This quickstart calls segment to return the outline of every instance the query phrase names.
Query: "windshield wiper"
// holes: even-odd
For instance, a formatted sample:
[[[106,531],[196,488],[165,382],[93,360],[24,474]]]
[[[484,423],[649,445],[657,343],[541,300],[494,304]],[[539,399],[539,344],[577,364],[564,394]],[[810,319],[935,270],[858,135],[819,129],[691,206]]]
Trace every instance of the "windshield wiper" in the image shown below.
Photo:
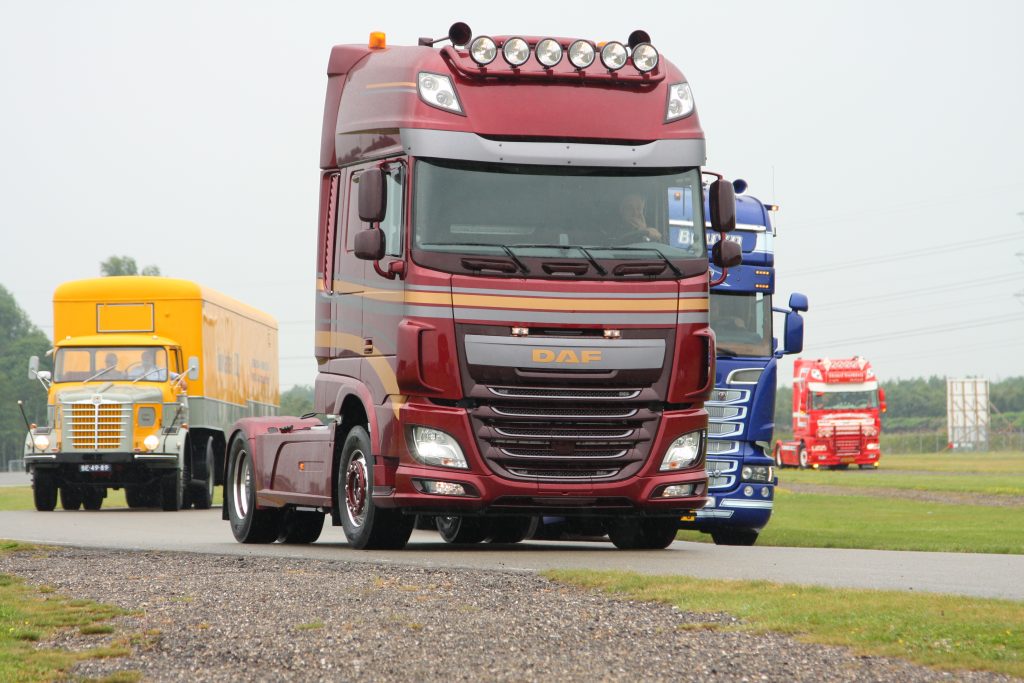
[[[86,383],[95,379],[115,368],[112,366],[103,369],[88,378],[82,381]]]
[[[564,249],[576,249],[582,252],[588,261],[600,275],[607,275],[607,270],[600,265],[586,247],[579,245],[562,245],[540,244],[514,244],[514,248],[541,248]]]
[[[423,246],[465,246],[488,247],[500,249],[504,251],[518,268],[526,275],[530,272],[529,268],[516,256],[508,246],[500,244],[472,242],[429,242],[420,244]]]
[[[667,265],[675,274],[678,277],[683,277],[682,271],[676,267],[668,257],[659,249],[652,247],[614,246],[616,247],[607,247],[608,250],[617,251],[625,250],[628,251],[643,251],[656,253]]]
[[[152,374],[161,372],[165,368],[154,367],[144,373],[130,382],[132,384],[136,383]],[[161,379],[157,381],[162,381]]]

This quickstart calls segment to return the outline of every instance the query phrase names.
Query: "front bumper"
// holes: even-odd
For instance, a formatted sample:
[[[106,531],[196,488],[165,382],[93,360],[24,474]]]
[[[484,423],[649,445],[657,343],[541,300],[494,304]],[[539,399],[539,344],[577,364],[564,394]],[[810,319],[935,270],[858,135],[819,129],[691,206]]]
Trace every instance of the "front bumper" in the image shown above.
[[[597,515],[676,516],[704,506],[707,480],[703,455],[688,469],[671,472],[659,472],[658,467],[669,444],[680,435],[693,430],[706,429],[706,413],[701,410],[671,411],[663,413],[647,460],[637,475],[612,482],[591,478],[582,481],[528,480],[500,477],[490,470],[479,452],[467,413],[461,409],[408,403],[401,412],[404,425],[423,425],[443,430],[457,439],[469,463],[469,470],[423,466],[412,459],[405,444],[399,444],[401,456],[391,459],[396,465],[389,479],[391,485],[375,489],[374,503],[382,507],[398,507],[410,512],[476,514],[549,514],[562,516]],[[452,496],[423,493],[422,482],[426,480],[461,484],[472,496]],[[685,497],[663,498],[659,494],[667,485],[694,484],[695,494]]]
[[[163,474],[178,467],[179,457],[178,453],[88,452],[60,452],[40,454],[25,453],[26,471],[44,470],[54,473],[63,483],[98,484],[115,487],[150,483]]]
[[[707,532],[724,528],[740,528],[761,531],[769,522],[774,508],[775,480],[767,482],[743,481],[741,475],[743,466],[774,466],[774,461],[764,455],[760,448],[749,442],[741,441],[735,454],[711,456],[707,465],[710,487],[706,506],[690,515],[682,515],[679,528],[694,529]]]

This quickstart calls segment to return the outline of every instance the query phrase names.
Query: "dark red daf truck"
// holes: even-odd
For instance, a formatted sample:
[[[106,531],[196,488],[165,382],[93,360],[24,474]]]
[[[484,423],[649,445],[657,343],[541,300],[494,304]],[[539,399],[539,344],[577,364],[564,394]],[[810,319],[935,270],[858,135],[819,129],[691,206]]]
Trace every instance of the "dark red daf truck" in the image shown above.
[[[434,526],[448,542],[521,541],[543,517],[576,522],[590,533],[606,533],[619,548],[664,548],[674,539],[680,516],[705,505],[706,398],[714,384],[714,338],[708,324],[708,265],[705,225],[722,232],[735,227],[733,187],[721,178],[709,185],[710,216],[704,216],[702,173],[706,145],[688,82],[638,30],[625,42],[549,37],[473,35],[465,24],[455,24],[443,40],[420,39],[418,46],[386,47],[383,34],[371,34],[370,45],[337,45],[331,52],[323,127],[317,263],[315,416],[241,419],[228,442],[224,515],[238,541],[308,543],[318,539],[327,513],[355,548],[403,548],[417,521]],[[722,268],[739,262],[737,245],[722,239],[711,256]],[[669,219],[669,202],[685,205],[684,217]]]

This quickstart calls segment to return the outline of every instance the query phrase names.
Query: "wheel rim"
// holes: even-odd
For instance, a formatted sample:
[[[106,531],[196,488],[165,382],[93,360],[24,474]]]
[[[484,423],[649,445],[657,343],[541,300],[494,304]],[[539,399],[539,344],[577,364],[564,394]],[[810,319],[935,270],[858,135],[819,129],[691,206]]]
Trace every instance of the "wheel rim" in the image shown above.
[[[801,450],[799,455],[800,465],[806,468],[808,464],[808,455],[806,450]]]
[[[233,502],[235,514],[238,518],[243,519],[247,517],[249,510],[249,494],[252,478],[252,471],[250,461],[246,452],[243,450],[238,453],[238,465],[236,466],[232,489],[233,489]]]
[[[346,511],[350,522],[356,527],[361,527],[365,522],[367,503],[367,475],[366,458],[362,451],[355,450],[348,465],[345,476],[345,495]]]

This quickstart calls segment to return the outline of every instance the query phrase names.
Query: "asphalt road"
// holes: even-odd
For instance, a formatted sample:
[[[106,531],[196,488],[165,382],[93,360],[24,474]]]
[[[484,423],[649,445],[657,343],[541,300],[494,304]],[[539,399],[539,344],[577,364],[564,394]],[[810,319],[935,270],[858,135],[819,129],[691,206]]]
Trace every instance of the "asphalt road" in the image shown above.
[[[214,554],[326,559],[411,566],[534,571],[549,569],[582,569],[627,570],[656,575],[686,575],[707,578],[754,579],[830,586],[904,590],[1024,600],[1024,556],[809,548],[727,547],[678,541],[665,551],[620,551],[609,543],[553,542],[527,542],[515,545],[448,546],[433,532],[415,532],[407,548],[401,551],[359,551],[348,548],[340,528],[326,526],[320,541],[309,546],[236,544],[219,510],[170,512],[112,509],[95,512],[0,512],[0,538],[83,547],[183,551]]]

